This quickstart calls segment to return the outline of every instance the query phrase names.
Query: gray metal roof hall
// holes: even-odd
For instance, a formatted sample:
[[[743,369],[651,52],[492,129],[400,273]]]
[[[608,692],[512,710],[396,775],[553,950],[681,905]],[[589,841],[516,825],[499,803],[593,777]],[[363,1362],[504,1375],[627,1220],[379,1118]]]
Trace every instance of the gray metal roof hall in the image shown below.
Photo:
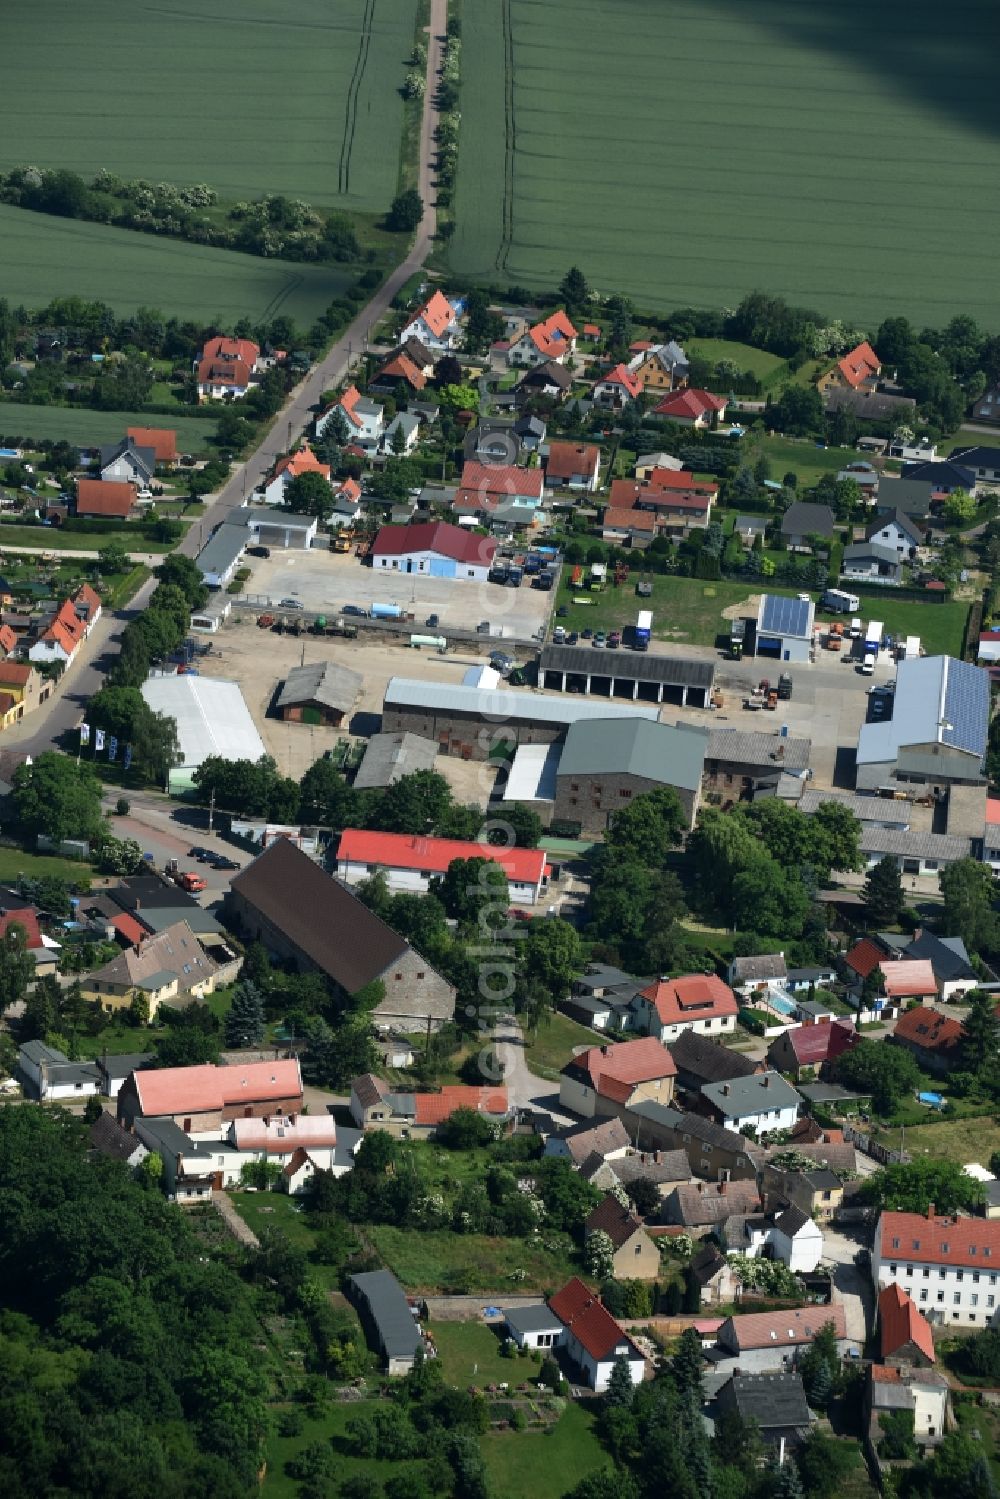
[[[695,706],[706,706],[714,683],[714,662],[651,652],[562,645],[544,646],[539,655],[538,670],[540,685],[566,688],[567,678],[574,677],[583,679],[585,692],[593,693],[593,681],[608,682],[611,691],[616,685],[631,684],[633,696],[659,702],[690,703]]]
[[[350,1277],[350,1285],[361,1302],[373,1327],[390,1373],[401,1372],[407,1367],[411,1367],[421,1341],[419,1331],[399,1281],[389,1270],[356,1273]]]

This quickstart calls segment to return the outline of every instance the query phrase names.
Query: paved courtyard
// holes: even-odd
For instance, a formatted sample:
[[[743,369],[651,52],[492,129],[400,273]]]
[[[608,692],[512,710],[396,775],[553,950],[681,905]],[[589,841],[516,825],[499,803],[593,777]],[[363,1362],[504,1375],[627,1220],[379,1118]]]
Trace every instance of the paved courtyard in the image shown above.
[[[276,606],[282,598],[296,599],[306,611],[334,613],[349,604],[370,610],[374,602],[396,605],[415,616],[415,629],[424,630],[427,617],[435,612],[442,623],[469,630],[487,619],[509,638],[531,639],[547,621],[556,593],[532,588],[527,580],[517,589],[494,584],[425,577],[420,575],[385,572],[363,565],[354,554],[336,554],[323,549],[287,550],[272,548],[269,559],[246,559],[254,572],[246,588],[247,594]]]

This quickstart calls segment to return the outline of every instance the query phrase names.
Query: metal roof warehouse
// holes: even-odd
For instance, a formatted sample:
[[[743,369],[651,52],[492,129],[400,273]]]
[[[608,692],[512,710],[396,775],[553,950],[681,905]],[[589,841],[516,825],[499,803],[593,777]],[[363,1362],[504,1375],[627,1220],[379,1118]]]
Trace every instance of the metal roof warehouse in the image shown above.
[[[565,691],[569,678],[578,678],[587,694],[606,696],[625,696],[659,703],[664,701],[706,707],[714,681],[714,663],[707,661],[652,652],[560,645],[549,645],[540,650],[538,668],[540,685]]]
[[[815,607],[811,600],[777,595],[763,594],[758,615],[755,651],[757,655],[771,656],[783,661],[805,662],[809,660],[813,631]]]
[[[243,759],[255,762],[267,753],[237,682],[186,674],[149,677],[141,687],[142,696],[151,710],[176,720],[181,759],[179,766],[170,771],[169,783],[171,792],[189,787],[195,770],[211,755],[231,760]]]

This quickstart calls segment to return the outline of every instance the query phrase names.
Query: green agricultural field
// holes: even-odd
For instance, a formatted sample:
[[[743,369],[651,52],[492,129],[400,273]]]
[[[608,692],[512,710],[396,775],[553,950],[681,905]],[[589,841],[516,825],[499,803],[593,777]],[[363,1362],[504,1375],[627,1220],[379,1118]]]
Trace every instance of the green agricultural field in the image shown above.
[[[205,322],[218,318],[223,326],[230,326],[243,317],[258,321],[281,313],[305,328],[356,278],[356,269],[272,260],[92,223],[69,220],[0,205],[0,263],[4,267],[3,290],[12,305],[38,306],[56,296],[73,295],[106,302],[121,313],[153,305],[172,315]]]
[[[384,212],[396,189],[404,103],[399,93],[413,41],[417,0],[265,0],[205,7],[178,0],[139,5],[129,0],[7,0],[3,7],[5,88],[0,93],[0,167],[70,168],[88,177],[103,167],[118,175],[179,184],[208,183],[222,199],[237,200],[275,192],[329,206]],[[173,308],[178,304],[154,286],[158,275],[151,270],[148,292],[135,302]],[[15,303],[22,294],[8,283],[4,291]]]
[[[904,314],[933,326],[962,311],[992,328],[1000,327],[993,260],[1000,174],[993,60],[1000,44],[1000,15],[977,0],[960,0],[948,11],[925,0],[814,6],[794,0],[700,0],[616,0],[612,10],[601,0],[498,0],[464,7],[461,153],[450,264],[457,273],[551,288],[575,261],[601,292],[623,291],[650,308],[731,305],[757,287],[826,313],[876,324],[885,315]],[[962,233],[954,228],[955,204],[961,204]]]
[[[164,416],[147,412],[112,412],[19,403],[0,399],[0,435],[6,444],[16,438],[58,441],[64,440],[82,447],[98,446],[120,440],[130,426],[163,427],[177,431],[178,452],[200,455],[207,453],[215,427],[212,413],[205,418]]]

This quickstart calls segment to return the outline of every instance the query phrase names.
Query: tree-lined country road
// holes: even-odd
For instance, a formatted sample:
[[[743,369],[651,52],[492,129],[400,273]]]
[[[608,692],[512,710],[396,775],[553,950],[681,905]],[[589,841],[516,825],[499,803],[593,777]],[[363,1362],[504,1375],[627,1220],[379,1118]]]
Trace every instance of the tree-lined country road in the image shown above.
[[[423,105],[417,186],[424,204],[424,214],[408,254],[315,367],[293,391],[256,449],[234,469],[226,485],[205,507],[204,516],[191,526],[177,550],[193,558],[210,535],[251,494],[273,465],[276,457],[310,425],[322,392],[340,383],[348,372],[351,354],[361,348],[368,329],[385,315],[398,291],[425,263],[436,229],[436,213],[433,202],[435,136],[438,120],[436,101],[447,23],[447,0],[431,0],[426,87]],[[127,621],[146,607],[156,585],[151,578],[126,608],[101,618],[66,679],[46,705],[4,734],[4,747],[35,755],[50,748],[80,721],[84,707],[99,689],[119,650],[121,633]]]

